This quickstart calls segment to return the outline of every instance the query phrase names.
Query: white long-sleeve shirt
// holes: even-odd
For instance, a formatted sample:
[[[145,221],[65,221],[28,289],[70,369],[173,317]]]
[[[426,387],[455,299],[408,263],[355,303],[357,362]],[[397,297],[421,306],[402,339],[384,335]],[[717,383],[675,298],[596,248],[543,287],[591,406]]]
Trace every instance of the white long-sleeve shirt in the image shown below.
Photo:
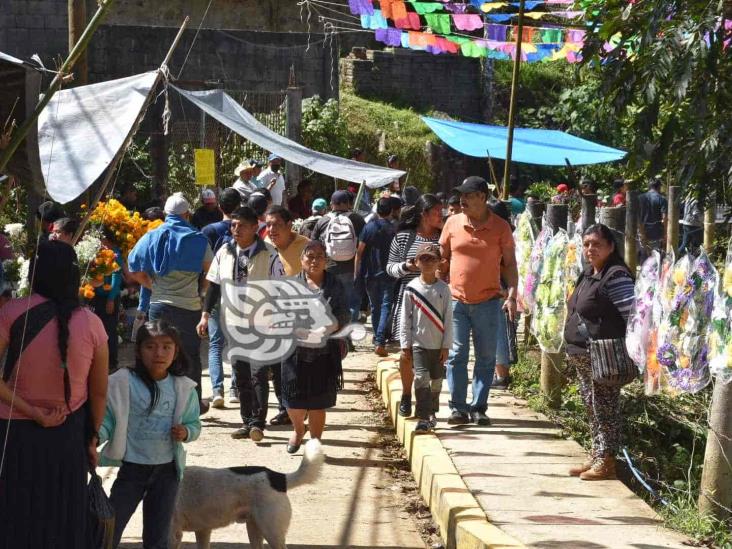
[[[400,322],[400,344],[403,349],[418,347],[426,349],[435,349],[450,348],[452,344],[452,299],[449,286],[443,281],[438,279],[432,284],[425,284],[419,276],[408,284],[404,291]]]

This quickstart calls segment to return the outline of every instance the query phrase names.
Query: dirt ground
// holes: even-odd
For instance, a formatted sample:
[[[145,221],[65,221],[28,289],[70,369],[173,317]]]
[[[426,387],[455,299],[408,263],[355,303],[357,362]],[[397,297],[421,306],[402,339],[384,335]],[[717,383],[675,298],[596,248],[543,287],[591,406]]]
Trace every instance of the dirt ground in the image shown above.
[[[329,409],[323,441],[326,458],[320,479],[313,485],[290,491],[293,515],[287,540],[289,548],[401,548],[418,549],[441,547],[428,511],[419,498],[401,448],[395,440],[375,391],[372,379],[377,357],[365,351],[351,353],[344,363],[345,387],[339,395],[336,407]],[[292,457],[284,451],[290,434],[290,426],[268,428],[262,442],[256,444],[248,440],[232,440],[229,433],[240,426],[238,405],[227,403],[227,409],[211,411],[202,417],[203,429],[199,439],[187,446],[189,465],[224,467],[248,465],[264,465],[277,471],[288,472],[296,469],[301,459],[302,450]],[[212,546],[222,549],[249,548],[245,524],[235,524],[213,532]],[[121,547],[128,549],[141,547],[141,511],[139,507],[126,529]],[[115,469],[101,470],[106,490],[110,489],[115,476]],[[188,549],[196,547],[193,533],[186,533],[184,547]],[[205,396],[211,396],[210,380],[204,371],[203,387]],[[125,344],[122,356],[131,359],[131,347]],[[268,416],[273,416],[276,410],[272,405]],[[226,387],[228,393],[229,376],[227,370]],[[272,393],[270,403],[276,402]]]

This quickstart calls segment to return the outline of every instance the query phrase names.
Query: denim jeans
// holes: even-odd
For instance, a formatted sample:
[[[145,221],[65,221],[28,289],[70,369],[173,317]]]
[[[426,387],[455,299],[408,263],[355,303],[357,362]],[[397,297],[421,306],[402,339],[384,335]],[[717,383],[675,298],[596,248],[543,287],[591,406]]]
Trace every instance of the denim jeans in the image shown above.
[[[208,367],[212,388],[213,396],[219,395],[223,396],[224,392],[224,372],[222,360],[223,351],[226,344],[225,334],[220,324],[219,319],[220,310],[216,306],[212,311],[209,317],[208,328],[209,338]],[[232,367],[232,375],[231,386],[235,388],[235,378]]]
[[[346,303],[351,313],[351,319],[353,323],[358,320],[360,313],[361,292],[357,289],[357,281],[355,280],[352,272],[343,273],[335,274],[335,278],[339,280],[344,290],[345,303]]]
[[[475,304],[466,304],[453,299],[453,345],[447,361],[447,376],[450,393],[449,405],[451,410],[467,413],[471,411],[486,412],[489,392],[495,370],[497,334],[499,327],[499,316],[501,312],[501,300],[495,299]],[[471,331],[473,337],[475,360],[472,385],[472,402],[468,406],[467,399],[469,349]]]
[[[366,290],[369,298],[371,313],[372,325],[374,333],[374,341],[376,345],[385,345],[387,328],[393,300],[394,294],[395,279],[385,275],[384,276],[370,277],[366,279]]]
[[[201,386],[202,366],[200,358],[200,339],[197,333],[196,328],[201,316],[201,310],[189,310],[161,303],[151,303],[149,310],[149,319],[152,321],[163,319],[176,328],[180,333],[183,345],[183,350],[189,358],[190,366],[190,371],[185,374],[197,383],[196,389],[200,400],[201,396]]]
[[[245,426],[265,428],[268,410],[269,388],[269,370],[272,369],[275,394],[279,403],[278,408],[279,412],[287,412],[281,402],[281,367],[280,363],[268,365],[257,365],[242,361],[235,361],[231,367],[236,377],[235,382],[239,393],[240,405],[240,415]]]
[[[143,549],[167,549],[169,545],[170,528],[179,484],[175,462],[158,465],[146,465],[123,462],[110,493],[110,500],[115,512],[114,539],[113,547],[118,547],[124,530],[141,500],[143,504]]]

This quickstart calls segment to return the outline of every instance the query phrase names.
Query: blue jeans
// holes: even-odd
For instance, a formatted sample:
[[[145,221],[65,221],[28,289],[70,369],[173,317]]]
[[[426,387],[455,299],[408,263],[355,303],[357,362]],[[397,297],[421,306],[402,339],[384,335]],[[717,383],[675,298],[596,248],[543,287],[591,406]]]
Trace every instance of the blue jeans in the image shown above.
[[[352,272],[335,274],[335,278],[343,285],[345,301],[350,311],[351,315],[351,321],[354,322],[358,320],[360,311],[360,292],[357,291],[357,283],[355,280]]]
[[[161,303],[150,303],[149,316],[150,321],[165,320],[179,331],[183,346],[183,350],[186,354],[190,363],[190,370],[185,374],[197,383],[196,389],[200,400],[201,396],[201,386],[202,366],[200,356],[200,338],[197,333],[196,328],[201,316],[201,310],[189,310]]]
[[[394,293],[395,279],[386,275],[373,277],[366,278],[366,290],[369,298],[374,336],[374,343],[381,346],[385,345],[386,339],[386,334]]]
[[[501,300],[494,299],[475,304],[466,304],[453,299],[453,345],[446,364],[448,384],[450,395],[449,405],[451,410],[467,413],[473,411],[486,412],[488,397],[495,369],[497,336],[501,311]],[[472,402],[468,406],[467,401],[469,348],[471,331],[473,336],[475,359],[472,386]]]
[[[145,549],[168,549],[170,529],[179,484],[175,462],[158,465],[146,465],[123,462],[110,493],[110,500],[115,512],[114,547],[118,546],[125,528],[141,500],[143,504],[143,545]]]
[[[225,334],[220,324],[219,319],[220,311],[217,306],[212,311],[209,317],[208,329],[209,337],[208,366],[213,395],[219,395],[223,396],[224,390],[224,371],[222,361],[223,351],[226,345]],[[236,387],[235,376],[232,367],[232,374],[231,387]]]

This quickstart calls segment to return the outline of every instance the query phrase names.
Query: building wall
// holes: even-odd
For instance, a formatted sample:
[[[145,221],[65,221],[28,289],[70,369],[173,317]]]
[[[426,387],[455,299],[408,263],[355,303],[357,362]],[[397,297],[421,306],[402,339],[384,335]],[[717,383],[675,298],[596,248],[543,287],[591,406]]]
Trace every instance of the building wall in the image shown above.
[[[363,52],[341,59],[341,77],[344,86],[352,89],[357,95],[391,100],[420,109],[434,109],[462,119],[472,119],[477,120],[481,119],[482,74],[479,60],[455,56],[440,56],[396,48],[392,50],[368,51],[363,59]]]

